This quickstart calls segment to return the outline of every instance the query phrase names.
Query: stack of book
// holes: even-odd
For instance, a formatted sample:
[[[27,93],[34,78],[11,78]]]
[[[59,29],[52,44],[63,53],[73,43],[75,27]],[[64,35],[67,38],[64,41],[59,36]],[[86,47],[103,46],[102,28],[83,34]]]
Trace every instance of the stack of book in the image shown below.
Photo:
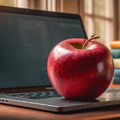
[[[111,47],[111,51],[113,58],[115,70],[114,71],[114,79],[113,83],[116,84],[120,84],[120,41],[113,41],[110,43]]]

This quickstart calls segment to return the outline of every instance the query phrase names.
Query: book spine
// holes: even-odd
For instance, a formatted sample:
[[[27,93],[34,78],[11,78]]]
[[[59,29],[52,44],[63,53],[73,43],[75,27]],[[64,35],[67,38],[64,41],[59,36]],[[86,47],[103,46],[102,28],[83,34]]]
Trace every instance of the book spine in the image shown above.
[[[120,84],[120,40],[116,41],[112,41],[110,44],[112,57],[113,57],[114,65],[114,78],[113,83],[116,84]]]
[[[110,42],[110,47],[113,48],[120,48],[120,41],[114,41]]]
[[[111,53],[113,58],[120,58],[120,49],[111,49]]]
[[[120,69],[115,68],[114,71],[114,77],[119,77],[120,79]]]
[[[120,77],[114,77],[114,79],[113,83],[116,84],[120,84]]]
[[[114,65],[115,68],[120,68],[120,58],[115,58],[113,59]]]

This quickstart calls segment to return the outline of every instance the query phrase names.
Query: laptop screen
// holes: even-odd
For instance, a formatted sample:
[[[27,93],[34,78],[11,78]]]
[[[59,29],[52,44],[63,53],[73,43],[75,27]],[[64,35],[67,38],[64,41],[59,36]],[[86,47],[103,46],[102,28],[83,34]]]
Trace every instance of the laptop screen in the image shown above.
[[[59,13],[41,11],[37,10],[23,9],[18,8],[6,7],[1,6],[0,9],[0,88],[14,88],[21,87],[50,86],[50,84],[48,79],[46,66],[47,64],[47,60],[50,50],[59,42],[65,39],[70,38],[74,38],[79,37],[86,38],[86,36],[82,23],[80,16],[78,15]]]

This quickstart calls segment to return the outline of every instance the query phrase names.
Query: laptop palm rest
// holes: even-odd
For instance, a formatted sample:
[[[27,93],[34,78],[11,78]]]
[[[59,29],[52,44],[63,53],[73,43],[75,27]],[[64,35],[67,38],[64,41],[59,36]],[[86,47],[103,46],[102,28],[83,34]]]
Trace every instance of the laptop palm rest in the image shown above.
[[[5,104],[15,105],[18,106],[30,108],[42,110],[45,110],[53,112],[67,112],[79,110],[88,109],[99,107],[115,105],[120,104],[120,92],[117,92],[113,93],[105,93],[96,99],[94,100],[70,100],[66,99],[63,97],[58,97],[39,99],[32,99],[18,98],[20,97],[16,98],[7,96],[4,96],[6,95],[0,96],[0,101]]]

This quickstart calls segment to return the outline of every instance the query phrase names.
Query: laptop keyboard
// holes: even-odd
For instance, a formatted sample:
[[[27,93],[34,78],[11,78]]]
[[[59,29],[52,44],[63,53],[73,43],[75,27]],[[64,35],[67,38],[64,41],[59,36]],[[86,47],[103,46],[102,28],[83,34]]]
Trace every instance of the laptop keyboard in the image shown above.
[[[52,90],[50,91],[44,91],[32,92],[18,93],[14,93],[8,95],[10,96],[23,98],[34,99],[48,98],[53,97],[60,97],[60,96],[56,91]],[[120,92],[120,88],[110,88],[105,91],[105,92],[109,93],[114,92]]]
[[[109,93],[112,92],[120,92],[120,88],[108,88],[105,92]]]
[[[38,99],[45,98],[56,97],[60,97],[60,96],[57,92],[52,90],[53,91],[45,91],[31,92],[20,93],[16,93],[12,94],[14,93],[10,94],[9,95],[9,96],[18,97],[32,99]]]

